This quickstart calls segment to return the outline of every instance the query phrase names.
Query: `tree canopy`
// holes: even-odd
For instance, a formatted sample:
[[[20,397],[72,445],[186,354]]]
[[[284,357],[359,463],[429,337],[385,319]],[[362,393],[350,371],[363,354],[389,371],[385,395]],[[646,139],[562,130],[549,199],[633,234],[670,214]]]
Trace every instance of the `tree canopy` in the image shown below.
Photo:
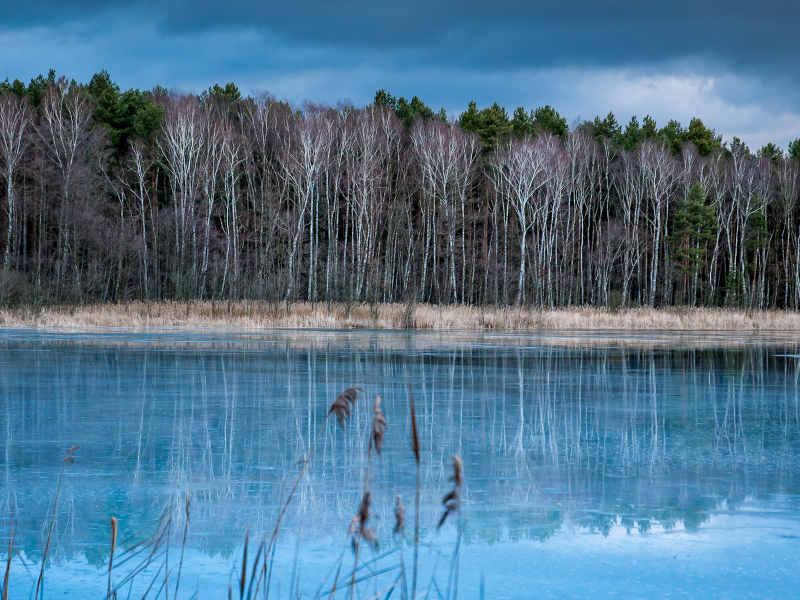
[[[509,112],[497,102],[480,109],[474,100],[455,120],[414,96],[409,100],[378,89],[370,107],[305,103],[299,109],[265,94],[246,97],[234,83],[214,84],[199,94],[122,88],[103,70],[82,84],[50,72],[24,84],[18,80],[0,82],[0,111],[0,136],[20,142],[0,145],[0,304],[35,298],[37,302],[87,302],[132,299],[259,298],[271,301],[521,303],[545,306],[697,305],[800,308],[800,140],[791,141],[785,150],[766,142],[754,154],[738,136],[727,142],[697,117],[686,128],[674,119],[660,127],[651,116],[626,118],[624,126],[613,113],[571,127],[552,105]]]

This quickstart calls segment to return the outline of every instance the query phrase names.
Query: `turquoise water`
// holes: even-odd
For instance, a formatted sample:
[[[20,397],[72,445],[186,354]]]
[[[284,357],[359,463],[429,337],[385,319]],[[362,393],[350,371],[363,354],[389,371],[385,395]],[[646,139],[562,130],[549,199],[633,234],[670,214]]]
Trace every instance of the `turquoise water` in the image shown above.
[[[792,597],[800,587],[800,340],[787,336],[553,334],[548,336],[316,331],[237,334],[226,332],[83,333],[0,330],[0,554],[5,564],[13,506],[16,550],[11,569],[11,598],[28,597],[38,575],[62,460],[68,447],[79,445],[73,464],[66,464],[44,581],[45,597],[106,597],[111,516],[119,520],[118,548],[111,580],[122,597],[155,596],[168,568],[172,599],[183,554],[177,598],[224,598],[230,584],[237,598],[245,535],[249,530],[251,566],[258,541],[272,526],[320,426],[321,438],[282,527],[271,569],[269,597],[310,597],[330,590],[340,563],[339,587],[351,579],[353,558],[347,533],[364,489],[373,401],[380,395],[388,426],[382,455],[371,457],[369,479],[378,547],[361,549],[365,578],[356,595],[367,599],[398,580],[401,552],[410,589],[416,468],[410,444],[409,385],[414,392],[421,445],[421,542],[418,593],[455,597],[455,573],[459,598],[488,598],[688,595],[692,597]],[[453,562],[459,519],[452,518],[437,532],[454,453],[464,460],[459,560]],[[365,390],[344,430],[324,416],[337,393],[355,384]],[[135,556],[134,545],[159,530],[163,536],[151,563],[131,581],[124,580],[154,546]],[[394,535],[394,499],[399,493],[406,505],[406,541]],[[187,493],[191,500],[188,530],[184,511]],[[391,597],[401,598],[400,583]]]

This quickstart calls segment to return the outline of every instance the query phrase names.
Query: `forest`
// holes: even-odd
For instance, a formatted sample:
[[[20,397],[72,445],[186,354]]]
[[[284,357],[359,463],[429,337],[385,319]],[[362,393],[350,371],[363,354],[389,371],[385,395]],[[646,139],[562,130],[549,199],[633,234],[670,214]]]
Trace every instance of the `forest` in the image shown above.
[[[750,309],[800,307],[800,139],[791,143],[785,152],[772,143],[752,152],[738,137],[727,143],[697,117],[686,127],[673,120],[660,127],[650,116],[621,125],[612,114],[571,125],[551,106],[509,113],[499,105],[479,109],[474,102],[456,118],[432,109],[415,96],[410,100],[379,90],[369,106],[290,104],[262,91],[245,97],[234,84],[216,85],[198,95],[157,87],[151,91],[121,90],[104,70],[84,85],[51,72],[29,81],[0,82],[0,305],[11,307],[174,300],[256,300],[266,302],[413,303],[550,307],[720,306]]]

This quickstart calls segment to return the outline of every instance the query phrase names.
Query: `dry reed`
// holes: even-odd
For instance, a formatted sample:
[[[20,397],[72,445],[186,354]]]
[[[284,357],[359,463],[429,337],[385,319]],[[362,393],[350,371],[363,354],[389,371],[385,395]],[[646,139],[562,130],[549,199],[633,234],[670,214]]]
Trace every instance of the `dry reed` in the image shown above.
[[[414,399],[412,387],[408,384],[410,399],[410,414],[412,433],[412,449],[415,457],[416,467],[415,508],[414,552],[413,563],[412,593],[411,596],[412,600],[416,599],[417,578],[418,570],[419,527],[420,517],[420,485],[421,475],[420,446],[416,419]]]
[[[402,536],[405,530],[405,509],[403,504],[401,495],[396,495],[396,505],[394,513],[395,515],[395,526],[393,532]]]
[[[453,489],[443,497],[442,504],[446,507],[437,527],[438,531],[442,526],[450,514],[457,513],[458,517],[457,535],[456,542],[450,564],[447,583],[447,593],[446,600],[450,600],[450,593],[453,589],[453,598],[455,599],[457,595],[458,569],[460,544],[463,531],[461,516],[461,495],[463,484],[463,464],[459,456],[453,454],[452,459],[453,474],[449,479],[453,484]]]
[[[42,587],[43,576],[47,557],[51,542],[52,535],[56,519],[58,503],[63,479],[64,468],[67,463],[74,464],[73,452],[78,450],[81,446],[73,446],[67,452],[65,457],[62,462],[58,482],[53,510],[47,538],[44,552],[42,558],[41,568],[39,576],[37,580],[34,596],[34,600],[39,600],[39,591]]]
[[[179,564],[176,582],[175,592],[173,600],[177,600],[177,596],[185,553],[186,546],[190,523],[190,509],[191,501],[190,492],[187,490],[185,505],[185,524],[181,552],[181,556]],[[168,589],[167,591],[167,600],[168,600]]]
[[[248,589],[248,598],[250,598],[255,579],[255,595],[257,596],[262,577],[265,575],[266,567],[260,571],[256,579],[256,573],[260,555],[264,552],[265,560],[272,549],[274,561],[274,548],[282,523],[301,480],[315,452],[318,442],[331,414],[336,416],[343,430],[345,421],[350,416],[352,408],[362,389],[354,386],[347,389],[337,395],[318,430],[308,455],[304,460],[300,461],[302,465],[301,469],[287,498],[282,507],[271,535],[268,542],[265,535],[261,542],[255,559]],[[240,584],[240,598],[244,598],[244,590],[246,559],[246,549]],[[265,594],[268,594],[269,586],[268,581],[265,585]],[[271,568],[268,577],[271,575]]]
[[[445,508],[444,512],[438,524],[437,529],[441,528],[445,522],[448,516],[459,510],[461,505],[461,491],[463,483],[463,464],[461,460],[457,455],[453,455],[452,460],[453,474],[448,481],[453,481],[453,489],[444,496],[442,503]]]
[[[769,331],[800,331],[800,311],[786,310],[753,311],[723,308],[629,308],[617,310],[587,307],[544,309],[532,307],[488,307],[420,304],[414,306],[413,314],[408,315],[408,305],[399,303],[374,305],[366,304],[306,303],[274,305],[256,301],[231,302],[228,310],[220,311],[214,302],[163,302],[151,303],[137,302],[47,307],[35,312],[29,309],[0,309],[0,327],[65,328],[125,328],[132,329],[170,327],[185,328],[225,328],[251,330],[270,328],[313,328],[332,329],[355,328],[492,331],[599,330],[733,331],[738,332]]]
[[[370,511],[371,495],[368,489],[373,446],[380,456],[385,430],[387,423],[380,407],[381,399],[379,395],[374,402],[372,427],[364,483],[364,490],[361,504],[358,512],[351,525],[351,531],[354,523],[358,523],[358,528],[352,536],[353,547],[355,555],[350,592],[351,600],[354,594],[360,546],[363,541],[377,545],[377,539],[374,534],[374,530],[368,529],[366,525],[371,515]]]
[[[372,426],[372,435],[371,442],[374,446],[377,453],[380,457],[384,438],[384,430],[387,426],[387,423],[385,419],[381,408],[380,407],[381,399],[379,395],[375,401],[373,410],[374,414]]]
[[[368,524],[369,520],[374,516],[371,512],[372,497],[370,492],[366,491],[363,496],[357,512],[350,525],[349,532],[354,552],[356,552],[356,563],[358,549],[360,542],[365,541],[373,545],[377,546],[378,541],[374,529],[369,529]]]
[[[242,565],[239,584],[240,594],[240,599],[244,598],[244,590],[246,578],[247,564],[247,557],[249,541],[249,528],[246,532],[245,537],[243,554]]]
[[[358,397],[359,393],[364,391],[359,387],[351,387],[340,393],[332,404],[327,415],[334,414],[337,418],[340,426],[344,431],[344,421],[350,416],[351,408],[355,405],[355,401]]]
[[[405,530],[405,509],[403,504],[401,495],[396,495],[395,520],[394,534],[400,536],[400,564],[402,581],[401,592],[401,600],[405,600],[407,591],[403,547],[403,541]]]
[[[2,600],[8,600],[8,590],[10,573],[10,569],[13,553],[13,539],[14,533],[13,529],[14,523],[14,506],[12,505],[10,518],[9,531],[9,544],[7,561],[3,583],[2,594]]]
[[[164,559],[143,597],[147,598],[163,569],[164,573],[156,597],[164,590],[165,599],[169,599],[169,544],[172,525],[173,501],[159,519],[156,531],[121,553],[122,561],[115,563],[118,523],[116,517],[111,517],[111,538],[108,576],[107,599],[116,598],[120,588],[146,569],[161,547],[165,543]],[[268,546],[266,534],[253,561],[253,569],[246,595],[249,542],[249,529],[246,533],[240,575],[237,581],[241,600],[257,598],[262,578],[265,584],[264,597],[268,598],[276,547],[275,543],[280,526],[304,472],[311,460],[322,432],[331,414],[336,415],[342,429],[363,388],[349,387],[336,397],[325,417],[307,457],[302,461],[303,467],[279,515]],[[377,548],[378,542],[374,528],[370,528],[372,496],[369,490],[369,476],[373,446],[380,457],[384,439],[384,432],[388,425],[381,407],[381,398],[377,397],[374,403],[368,458],[364,484],[364,493],[357,512],[348,531],[355,554],[349,597],[354,598],[356,584],[388,570],[373,573],[365,578],[355,579],[359,568],[359,548],[365,542]],[[459,539],[456,544],[448,578],[448,599],[453,582],[454,598],[457,587],[457,559],[461,532],[460,515],[463,468],[459,458],[453,455],[453,490],[446,495],[443,501],[445,512],[439,523],[440,528],[449,515],[458,510],[459,516]],[[420,447],[413,393],[409,384],[412,449],[417,467],[414,549],[414,579],[411,598],[416,598],[420,508]],[[396,495],[394,533],[401,536],[399,575],[393,583],[379,592],[374,598],[389,593],[402,582],[402,599],[407,598],[406,579],[402,547],[402,538],[405,532],[405,510],[401,495]],[[74,462],[73,454],[80,446],[75,446],[69,449],[62,463],[48,535],[34,597],[39,600],[39,589],[43,590],[43,572],[54,528],[65,465]],[[121,580],[116,588],[112,584],[114,571],[146,549],[153,539],[153,545],[149,557]],[[173,600],[177,599],[189,530],[191,497],[187,491],[185,506],[185,522],[180,560],[174,590]],[[7,600],[10,565],[13,548],[13,511],[9,543],[9,554],[3,588],[2,600]],[[296,549],[290,593],[299,589],[299,573],[295,576],[297,553]],[[335,596],[342,563],[340,558],[332,590],[325,595]],[[366,568],[380,557],[365,562],[361,568]],[[259,569],[262,551],[264,555],[263,569]],[[271,549],[272,555],[268,570],[267,563]],[[229,598],[233,595],[229,580]]]
[[[116,544],[117,532],[117,519],[112,516],[110,520],[111,532],[111,540],[110,555],[108,571],[108,583],[107,600],[110,600],[112,593],[112,573],[114,554]]]

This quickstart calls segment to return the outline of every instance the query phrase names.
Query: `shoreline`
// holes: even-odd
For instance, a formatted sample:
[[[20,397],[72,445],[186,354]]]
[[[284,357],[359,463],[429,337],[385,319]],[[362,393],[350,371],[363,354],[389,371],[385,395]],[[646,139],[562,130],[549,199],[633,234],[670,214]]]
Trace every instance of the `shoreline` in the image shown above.
[[[716,308],[632,308],[613,310],[585,307],[554,309],[410,304],[332,304],[320,303],[270,304],[262,302],[136,302],[120,304],[100,304],[81,306],[62,305],[47,307],[35,312],[30,308],[0,309],[0,328],[73,329],[154,329],[158,328],[255,330],[268,329],[372,329],[485,332],[595,331],[751,332],[800,332],[800,311],[782,310],[756,311]]]

